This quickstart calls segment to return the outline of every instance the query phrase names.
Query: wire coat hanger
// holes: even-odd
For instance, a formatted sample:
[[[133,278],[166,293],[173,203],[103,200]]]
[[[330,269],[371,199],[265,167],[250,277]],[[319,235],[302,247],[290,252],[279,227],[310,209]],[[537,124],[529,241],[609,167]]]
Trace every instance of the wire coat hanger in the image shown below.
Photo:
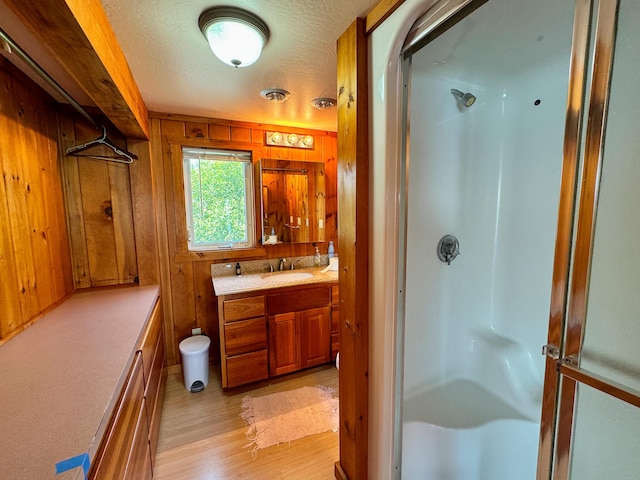
[[[136,155],[118,147],[107,137],[106,127],[99,125],[102,129],[102,135],[94,140],[78,145],[67,148],[66,155],[73,155],[86,157],[129,164],[133,162],[134,159],[138,159]],[[101,145],[109,148],[120,157],[115,157],[100,155],[78,155],[78,153],[92,147],[99,146]]]

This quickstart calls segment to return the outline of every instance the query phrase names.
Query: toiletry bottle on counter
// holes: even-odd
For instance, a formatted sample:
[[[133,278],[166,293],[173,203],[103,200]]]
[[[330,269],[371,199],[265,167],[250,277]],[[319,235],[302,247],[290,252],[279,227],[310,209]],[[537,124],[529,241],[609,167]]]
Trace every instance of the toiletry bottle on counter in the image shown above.
[[[333,258],[335,253],[333,241],[329,241],[328,252],[328,256],[329,258]]]
[[[314,261],[314,265],[316,266],[320,266],[321,264],[321,259],[319,249],[318,247],[315,247]]]
[[[239,263],[236,263],[235,271],[236,275],[241,275],[241,268]]]

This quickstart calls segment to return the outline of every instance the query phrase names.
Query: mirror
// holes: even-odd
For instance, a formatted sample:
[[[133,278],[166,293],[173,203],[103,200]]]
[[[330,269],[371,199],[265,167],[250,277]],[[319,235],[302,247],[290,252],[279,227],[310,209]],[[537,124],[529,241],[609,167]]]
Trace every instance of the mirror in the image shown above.
[[[320,242],[325,240],[325,223],[324,166],[323,162],[314,162],[274,159],[261,159],[259,163],[260,180],[263,244]]]

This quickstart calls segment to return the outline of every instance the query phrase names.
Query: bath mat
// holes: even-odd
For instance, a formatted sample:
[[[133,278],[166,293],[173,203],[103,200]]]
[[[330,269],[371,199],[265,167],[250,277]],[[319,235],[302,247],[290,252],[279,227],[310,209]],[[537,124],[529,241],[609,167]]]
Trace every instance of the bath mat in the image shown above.
[[[248,425],[247,438],[251,441],[246,447],[254,454],[260,449],[328,431],[337,431],[339,422],[338,415],[338,400],[333,389],[325,386],[308,387],[257,397],[245,396],[242,401],[242,411],[241,416]]]

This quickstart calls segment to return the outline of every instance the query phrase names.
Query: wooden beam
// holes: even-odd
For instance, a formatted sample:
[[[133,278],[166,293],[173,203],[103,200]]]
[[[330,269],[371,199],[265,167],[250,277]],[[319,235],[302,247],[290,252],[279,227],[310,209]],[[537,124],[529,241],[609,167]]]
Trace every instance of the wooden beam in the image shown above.
[[[373,8],[366,18],[366,34],[369,35],[405,1],[403,0],[380,0]]]
[[[342,476],[354,480],[363,480],[367,479],[368,457],[368,247],[369,205],[368,196],[369,184],[367,44],[365,36],[365,19],[356,19],[337,42],[338,109],[338,239],[340,258],[339,284],[340,292],[340,460],[335,470]]]
[[[5,0],[5,3],[87,94],[119,130],[125,136],[130,138],[149,139],[148,112],[125,58],[109,22],[100,0]]]

